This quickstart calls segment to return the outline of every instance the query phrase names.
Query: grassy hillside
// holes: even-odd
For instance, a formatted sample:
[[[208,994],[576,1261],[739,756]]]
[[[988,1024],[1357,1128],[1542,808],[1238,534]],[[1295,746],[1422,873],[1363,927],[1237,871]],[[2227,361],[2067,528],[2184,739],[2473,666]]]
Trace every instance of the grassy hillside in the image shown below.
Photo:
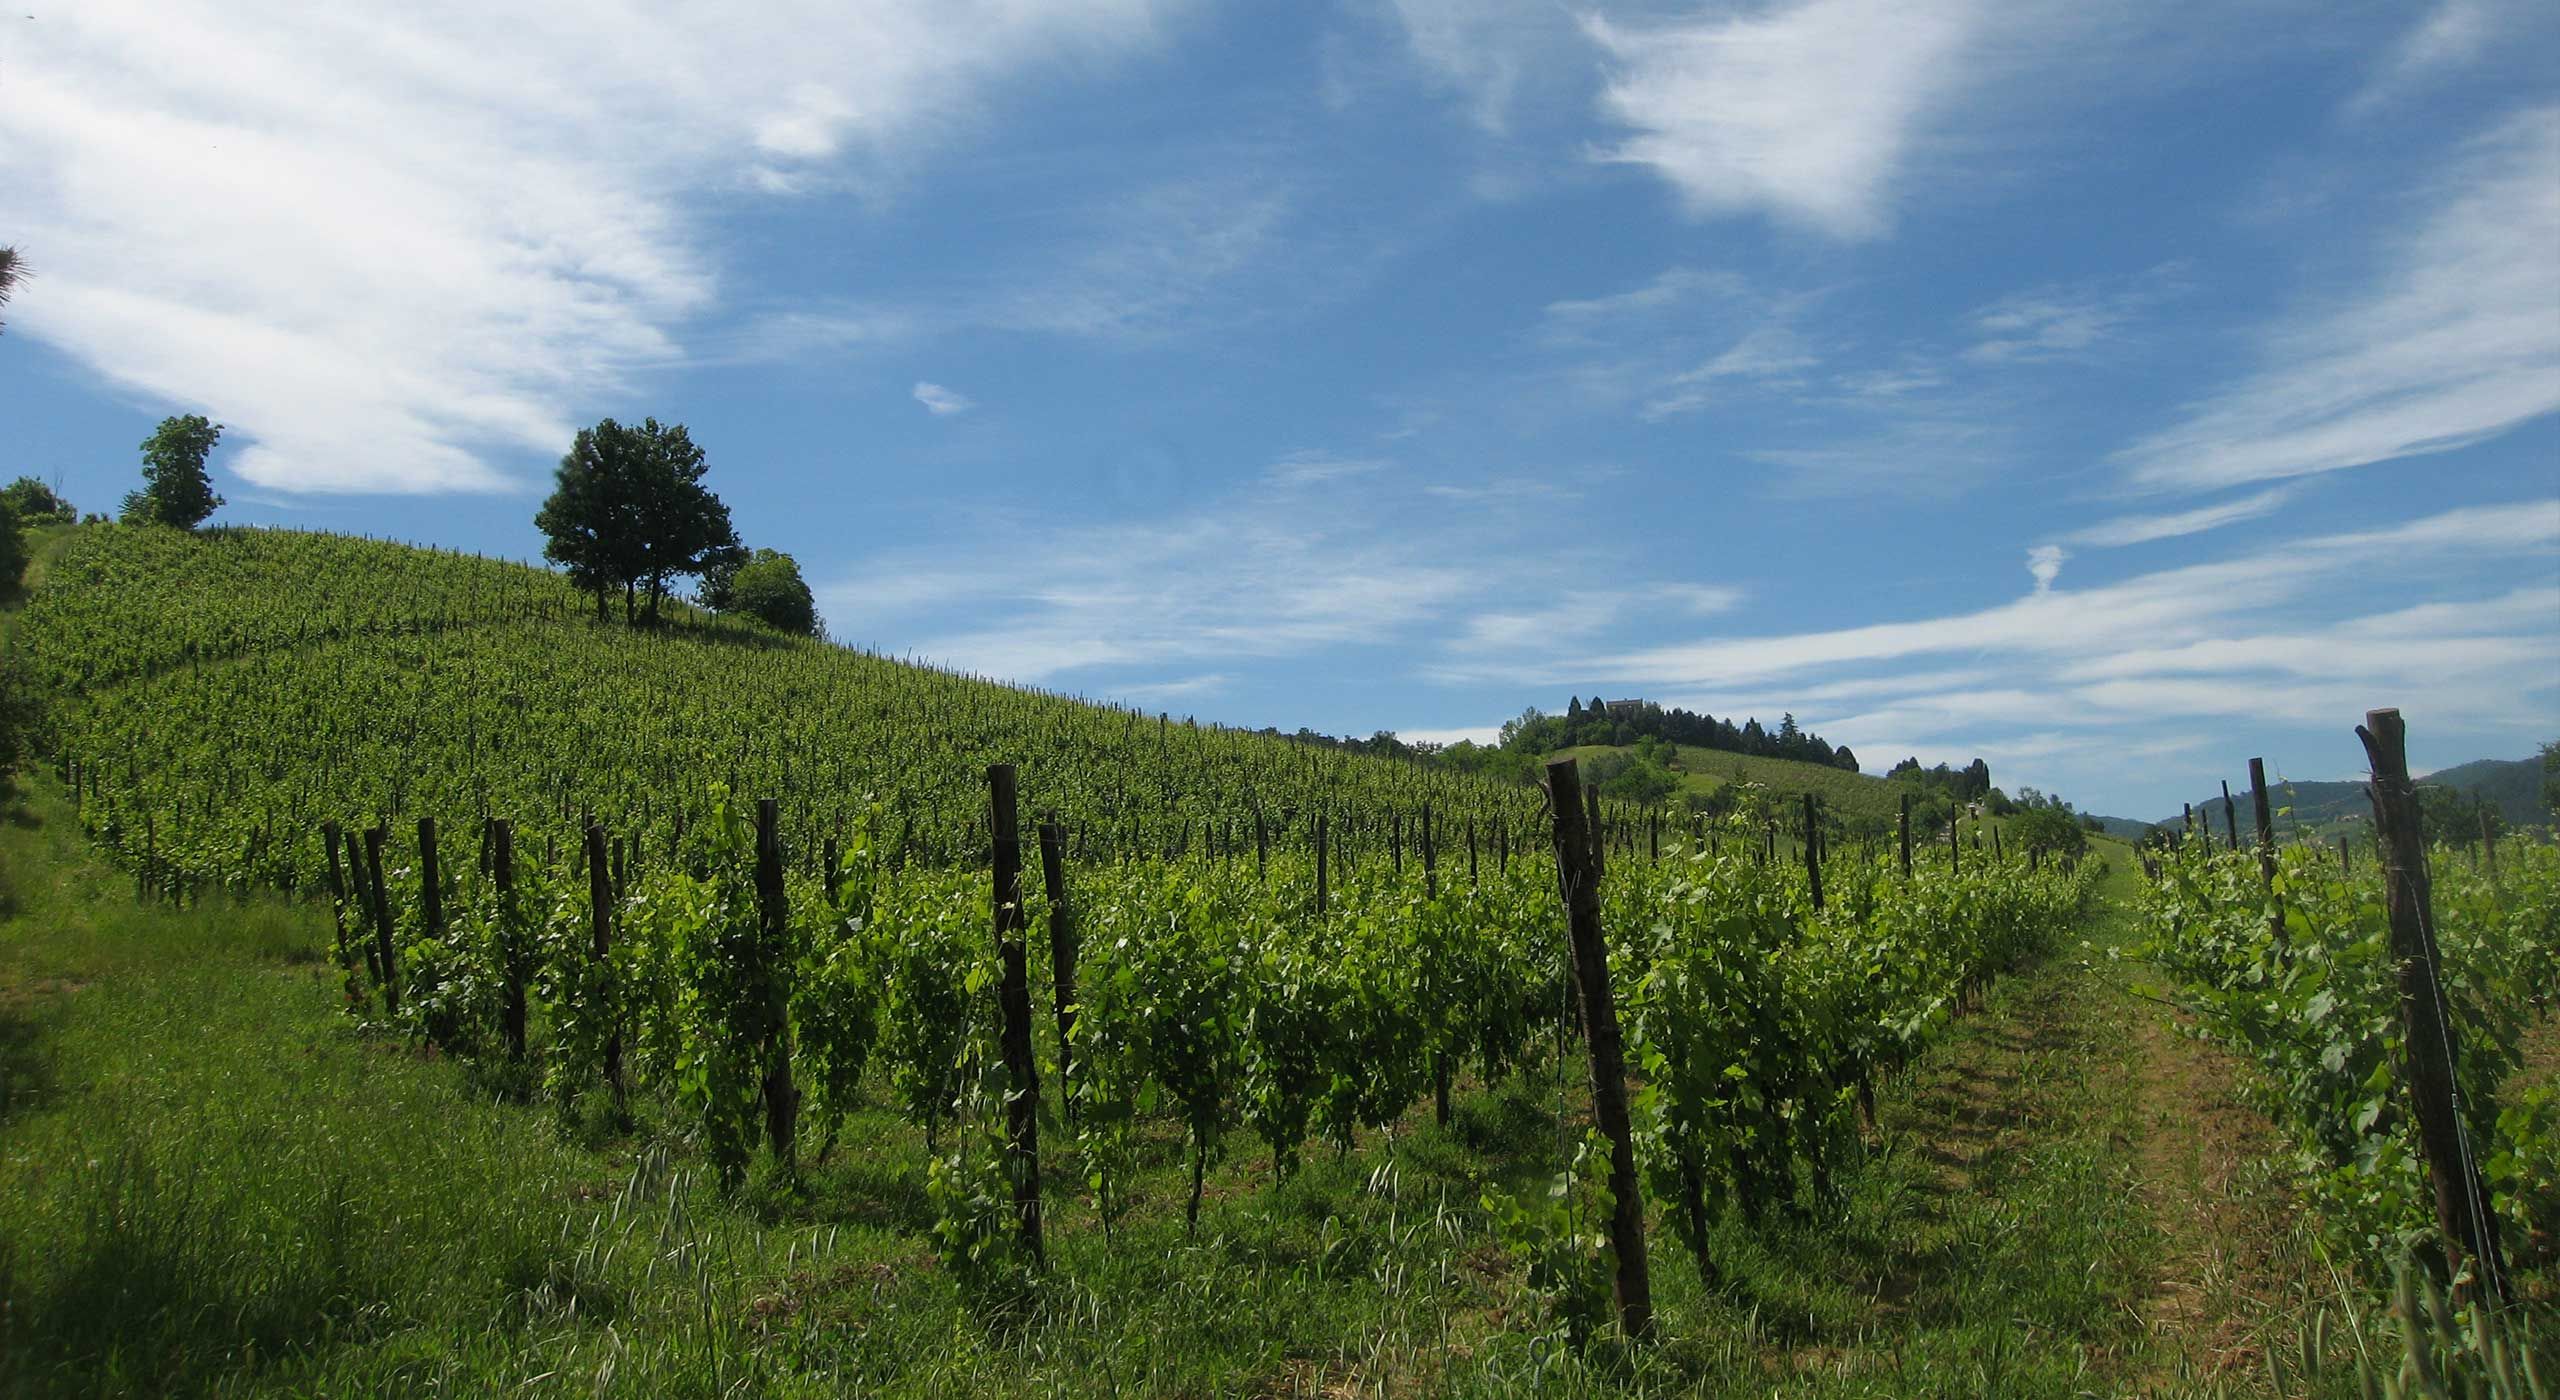
[[[985,764],[1019,763],[1026,808],[1057,811],[1080,851],[1250,843],[1257,818],[1285,838],[1332,806],[1337,841],[1374,844],[1384,836],[1350,816],[1436,807],[1483,822],[1532,820],[1535,799],[1525,790],[1370,757],[1080,702],[685,613],[653,630],[604,621],[555,574],[510,563],[323,534],[253,531],[180,532],[84,527],[58,550],[22,621],[19,657],[54,697],[51,752],[80,770],[84,821],[125,859],[173,882],[307,886],[320,866],[317,825],[435,816],[449,823],[507,814],[535,841],[559,841],[589,815],[659,851],[708,812],[718,792],[779,799],[795,850],[868,821],[900,861],[951,862],[985,850]]]

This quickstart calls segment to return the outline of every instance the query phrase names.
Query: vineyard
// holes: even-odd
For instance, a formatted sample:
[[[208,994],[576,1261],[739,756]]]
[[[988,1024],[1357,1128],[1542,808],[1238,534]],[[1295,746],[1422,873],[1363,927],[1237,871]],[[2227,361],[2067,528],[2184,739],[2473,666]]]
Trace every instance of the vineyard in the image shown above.
[[[29,1390],[119,1389],[160,1371],[178,1389],[734,1392],[1116,1389],[1279,1393],[1348,1390],[1751,1389],[1777,1377],[1808,1393],[2082,1393],[2091,1355],[2129,1350],[2113,1244],[2050,1303],[2005,1302],[1986,1330],[1911,1342],[1925,1382],[1854,1340],[1884,1317],[1778,1278],[1791,1251],[1851,1274],[1838,1223],[1882,1214],[1914,1232],[1909,1100],[1936,1063],[2049,989],[2103,909],[2100,886],[2139,887],[2121,957],[2195,1030],[2260,1068],[2244,1087],[2298,1155],[2297,1189],[2339,1265],[2329,1305],[2382,1331],[2396,1263],[2440,1247],[2403,1060],[2383,876],[2309,848],[2260,859],[2191,839],[2138,882],[2126,847],[2070,864],[1984,851],[1957,829],[1854,844],[1826,804],[1745,802],[1716,822],[1577,795],[1569,760],[1544,791],[1025,690],[684,614],[655,630],[614,626],[543,570],[334,536],[120,529],[79,531],[13,629],[12,654],[46,696],[42,752],[67,820],[169,919],[275,906],[315,913],[329,1040],[353,1077],[445,1074],[452,1108],[586,1185],[527,1204],[507,1276],[450,1285],[480,1311],[443,1332],[308,1212],[243,1208],[242,1257],[286,1239],[320,1291],[237,1349],[193,1343],[219,1309],[177,1308],[101,1328],[81,1255],[42,1242],[132,1237],[200,1189],[178,1144],[126,1142],[111,1179],[45,1168],[19,1137],[0,1173],[19,1202],[0,1224],[0,1379]],[[2560,954],[2560,850],[2511,843],[2494,871],[2439,868],[2433,902],[2467,1119],[2502,1273],[2456,1284],[2436,1332],[2315,1339],[2229,1384],[2352,1394],[2357,1377],[2485,1367],[2526,1395],[2560,1226],[2560,1102],[2526,1062]],[[359,1205],[371,1188],[294,1159],[330,1212],[380,1221],[401,1268],[458,1219]],[[1241,1348],[1235,1368],[1130,1342],[1132,1321],[1198,1287],[1201,1329]],[[2090,1342],[2025,1353],[2005,1329],[2047,1306]],[[1385,1321],[1326,1322],[1349,1288]],[[935,1320],[931,1347],[886,1297]],[[2100,1168],[2056,1155],[2056,1179]]]

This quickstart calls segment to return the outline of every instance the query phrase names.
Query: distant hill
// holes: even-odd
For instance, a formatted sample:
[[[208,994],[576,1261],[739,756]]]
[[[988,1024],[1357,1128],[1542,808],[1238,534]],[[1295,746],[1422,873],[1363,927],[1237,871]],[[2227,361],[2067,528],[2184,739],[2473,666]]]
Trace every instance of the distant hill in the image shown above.
[[[2467,797],[2478,796],[2496,808],[2511,826],[2550,826],[2554,816],[2541,800],[2542,770],[2538,757],[2513,760],[2484,759],[2432,772],[2419,778],[2419,784],[2448,787]],[[2270,796],[2278,831],[2289,833],[2296,825],[2311,833],[2370,823],[2370,809],[2363,781],[2274,783]],[[2242,840],[2253,840],[2256,827],[2246,782],[2234,782],[2234,814]],[[2201,813],[2210,817],[2217,834],[2226,830],[2219,788],[2194,804]],[[2169,813],[2162,822],[2175,827],[2180,814]]]
[[[2100,816],[2096,819],[2101,822],[2107,834],[2131,841],[2139,841],[2152,824],[2138,819],[2107,816]]]

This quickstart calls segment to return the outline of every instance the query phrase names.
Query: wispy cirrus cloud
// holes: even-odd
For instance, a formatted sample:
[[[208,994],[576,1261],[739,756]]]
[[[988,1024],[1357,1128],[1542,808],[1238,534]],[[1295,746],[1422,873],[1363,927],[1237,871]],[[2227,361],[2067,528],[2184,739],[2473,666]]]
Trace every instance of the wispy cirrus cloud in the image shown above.
[[[2162,490],[2205,490],[2328,472],[2463,447],[2560,409],[2560,257],[2560,178],[2560,107],[2518,113],[2470,144],[2438,183],[2420,196],[2433,210],[2385,252],[2368,285],[2326,304],[2306,307],[2286,317],[2266,338],[2259,369],[2236,387],[2195,404],[2177,425],[2136,442],[2116,455],[2136,486]]]
[[[2560,528],[2560,499],[2452,510],[2387,528],[2285,539],[2222,559],[2071,590],[2040,571],[2030,592],[1985,609],[1790,634],[1723,634],[1631,650],[1564,651],[1525,614],[1514,627],[1477,630],[1460,676],[1506,675],[1515,686],[1623,689],[1718,715],[1795,712],[1803,723],[1866,754],[1989,755],[2042,786],[2103,781],[2109,764],[2146,745],[2171,753],[2194,745],[2197,721],[2338,723],[2377,703],[2400,703],[2444,733],[2537,729],[2560,717]],[[2379,559],[2391,559],[2399,586],[2428,597],[2421,603],[2378,602],[2340,612],[2335,592]]]
[[[2141,514],[2115,517],[2062,536],[2063,544],[2105,548],[2122,547],[2199,533],[2272,514],[2295,495],[2291,487],[2276,487],[2224,502],[2180,512]]]
[[[721,251],[692,206],[708,195],[780,195],[846,174],[890,179],[965,128],[993,83],[1149,45],[1173,0],[1073,0],[1055,5],[897,0],[824,15],[616,3],[533,11],[485,0],[388,12],[334,11],[326,24],[279,0],[224,4],[91,0],[0,31],[11,96],[0,108],[0,177],[11,188],[13,239],[42,261],[45,283],[21,301],[17,326],[139,395],[217,413],[246,444],[229,466],[254,486],[293,492],[494,490],[513,484],[498,460],[556,450],[590,403],[685,355],[684,335],[721,300]]]
[[[2131,279],[2039,288],[2006,296],[1974,312],[1966,321],[1978,338],[1961,353],[1966,360],[1987,364],[2034,362],[2080,357],[2119,337],[2129,325],[2184,288],[2186,265],[2170,262]]]
[[[1604,158],[1649,167],[1667,181],[1692,211],[1704,215],[1760,211],[1843,240],[1873,239],[1889,226],[1892,188],[1925,124],[1968,78],[1962,59],[1989,16],[1974,0],[1802,0],[1757,11],[1627,25],[1592,15],[1583,27],[1614,65],[1600,99],[1603,112],[1635,133],[1605,152]]]
[[[934,417],[950,417],[966,413],[975,406],[974,400],[956,391],[929,381],[917,381],[910,395]]]

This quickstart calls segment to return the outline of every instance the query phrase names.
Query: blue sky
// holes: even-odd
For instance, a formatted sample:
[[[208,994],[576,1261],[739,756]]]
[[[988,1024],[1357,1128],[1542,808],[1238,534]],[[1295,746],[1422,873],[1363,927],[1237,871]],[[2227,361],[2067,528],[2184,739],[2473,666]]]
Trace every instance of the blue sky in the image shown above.
[[[2087,5],[2050,0],[1816,0],[1740,5],[1423,0],[1221,6],[1166,0],[895,0],[832,6],[358,6],[22,1],[0,27],[0,232],[34,267],[0,334],[0,474],[57,477],[80,505],[111,510],[159,416],[201,410],[230,425],[214,464],[230,520],[349,530],[534,557],[531,515],[574,428],[607,415],[686,421],[748,541],[798,555],[837,638],[1006,677],[1235,723],[1450,738],[1593,692],[1800,721],[1883,766],[1986,756],[2002,785],[2054,788],[2093,810],[2153,817],[2261,754],[2288,777],[2348,776],[2365,707],[2400,704],[2420,767],[2526,753],[2560,724],[2560,11],[2535,3]]]

